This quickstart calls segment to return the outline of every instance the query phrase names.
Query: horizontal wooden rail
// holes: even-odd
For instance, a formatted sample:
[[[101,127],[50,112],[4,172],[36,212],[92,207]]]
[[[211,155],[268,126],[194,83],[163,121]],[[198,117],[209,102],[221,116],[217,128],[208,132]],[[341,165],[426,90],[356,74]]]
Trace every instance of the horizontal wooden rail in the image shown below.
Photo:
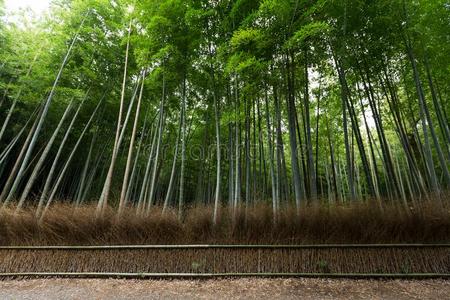
[[[11,277],[32,277],[37,278],[41,277],[45,278],[56,277],[81,278],[131,278],[135,279],[144,278],[206,278],[220,278],[243,277],[263,277],[267,278],[276,277],[304,277],[327,278],[354,278],[358,279],[381,278],[392,278],[417,279],[450,278],[450,274],[430,273],[397,273],[393,274],[363,273],[101,273],[91,272],[75,273],[59,272],[55,273],[51,272],[27,272],[23,273],[0,273],[0,278]]]
[[[106,245],[96,246],[97,245],[90,246],[63,246],[65,245],[57,246],[0,246],[0,250],[114,250],[153,249],[230,249],[306,249],[337,248],[450,248],[450,244],[330,244],[308,245],[204,245],[198,244],[200,245]]]

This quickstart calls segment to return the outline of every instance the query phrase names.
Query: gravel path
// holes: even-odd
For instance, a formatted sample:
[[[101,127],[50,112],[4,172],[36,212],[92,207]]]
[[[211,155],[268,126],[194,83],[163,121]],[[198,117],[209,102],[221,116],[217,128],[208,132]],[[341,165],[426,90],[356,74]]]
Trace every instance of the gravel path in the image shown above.
[[[396,280],[358,280],[336,279],[255,279],[214,280],[130,280],[72,279],[45,279],[0,281],[0,299],[105,299],[109,300],[122,299],[301,299],[437,299],[441,300],[450,299],[450,281],[440,280],[420,280],[416,281]]]

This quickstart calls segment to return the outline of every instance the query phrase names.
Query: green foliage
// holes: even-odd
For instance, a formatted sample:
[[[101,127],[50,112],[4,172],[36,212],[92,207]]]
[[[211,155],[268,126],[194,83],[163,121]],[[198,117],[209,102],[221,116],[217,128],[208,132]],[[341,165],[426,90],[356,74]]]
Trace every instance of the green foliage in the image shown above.
[[[318,267],[321,273],[330,273],[331,270],[330,269],[329,263],[325,260],[320,260],[317,264]]]
[[[263,198],[269,198],[268,159],[272,150],[277,180],[286,201],[292,197],[292,167],[289,129],[293,128],[299,147],[297,151],[306,193],[311,193],[307,156],[312,148],[322,197],[332,194],[332,174],[341,186],[334,193],[348,194],[347,171],[361,172],[355,180],[364,196],[369,194],[356,133],[360,133],[364,150],[370,161],[370,174],[379,172],[378,185],[382,195],[392,197],[396,192],[392,177],[410,181],[412,195],[417,184],[411,176],[386,174],[389,156],[400,162],[401,175],[417,170],[425,188],[429,187],[428,170],[424,160],[422,125],[418,92],[421,88],[430,112],[430,120],[436,129],[438,143],[431,148],[438,174],[443,174],[444,166],[438,164],[438,146],[443,148],[447,165],[449,148],[444,129],[450,113],[450,55],[450,7],[447,0],[385,0],[375,1],[353,0],[260,0],[201,1],[187,0],[55,0],[47,17],[10,24],[4,18],[4,2],[0,1],[0,120],[4,120],[16,97],[20,93],[6,136],[0,143],[0,151],[25,124],[33,111],[45,99],[52,87],[58,70],[73,38],[78,33],[75,46],[56,89],[55,99],[45,123],[48,132],[38,140],[41,147],[73,97],[77,104],[89,89],[89,95],[71,136],[72,145],[100,99],[104,99],[101,117],[96,124],[101,138],[108,139],[116,126],[125,62],[125,48],[130,45],[125,92],[125,111],[134,93],[141,73],[146,72],[142,110],[138,121],[145,150],[136,161],[137,170],[145,168],[152,139],[150,132],[156,121],[143,130],[144,120],[157,115],[164,85],[166,122],[162,140],[171,141],[162,158],[160,195],[170,173],[168,160],[172,159],[180,115],[180,104],[185,86],[187,95],[188,150],[198,146],[207,157],[201,162],[188,158],[186,178],[190,200],[206,194],[211,187],[210,177],[216,167],[210,146],[215,143],[215,103],[217,105],[222,143],[250,142],[258,147],[257,159],[251,161],[251,171],[259,175],[251,192]],[[269,131],[273,140],[285,142],[283,156],[268,145]],[[345,133],[349,136],[352,168],[346,166]],[[420,85],[414,76],[407,49],[414,53]],[[80,151],[80,162],[87,156],[92,131]],[[245,178],[246,149],[241,149],[242,182]],[[235,152],[220,163],[225,171],[233,162]],[[100,147],[96,145],[100,169],[106,162]],[[130,121],[125,130],[125,145],[129,144]],[[363,116],[368,116],[372,128],[365,129]],[[291,112],[296,119],[292,127],[288,118]],[[122,172],[124,161],[121,157],[118,169]],[[348,121],[348,132],[344,130],[343,121]],[[226,196],[227,190],[224,184],[220,192]],[[400,129],[410,140],[404,142]],[[306,116],[312,122],[307,129]],[[224,181],[233,180],[222,174]],[[330,162],[332,151],[336,161]],[[0,185],[5,181],[0,173]],[[112,152],[108,143],[105,151]],[[308,130],[312,140],[307,141]]]
[[[327,23],[323,22],[313,22],[315,23],[310,23],[302,27],[297,31],[295,33],[286,43],[286,48],[291,49],[296,48],[300,48],[307,40],[321,36],[325,35],[330,29],[330,27]]]

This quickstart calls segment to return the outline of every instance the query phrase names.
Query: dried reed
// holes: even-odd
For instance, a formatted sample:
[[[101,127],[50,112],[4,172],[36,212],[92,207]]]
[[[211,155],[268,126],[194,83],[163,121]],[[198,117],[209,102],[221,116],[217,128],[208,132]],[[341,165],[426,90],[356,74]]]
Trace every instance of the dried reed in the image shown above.
[[[212,218],[212,206],[198,206],[189,208],[181,222],[172,211],[162,216],[160,207],[155,207],[148,216],[136,216],[134,208],[127,208],[119,219],[111,207],[102,217],[95,218],[95,205],[87,205],[76,208],[68,204],[56,204],[51,207],[41,224],[34,216],[34,208],[29,206],[16,215],[13,208],[3,210],[0,214],[0,245],[85,245],[140,244],[294,244],[353,243],[441,243],[450,242],[450,206],[447,201],[443,205],[427,202],[419,203],[407,210],[403,207],[392,203],[381,206],[374,202],[341,205],[315,204],[303,206],[299,216],[293,207],[284,207],[280,212],[274,225],[270,204],[238,209],[234,219],[228,209],[222,207],[218,224],[213,227]]]

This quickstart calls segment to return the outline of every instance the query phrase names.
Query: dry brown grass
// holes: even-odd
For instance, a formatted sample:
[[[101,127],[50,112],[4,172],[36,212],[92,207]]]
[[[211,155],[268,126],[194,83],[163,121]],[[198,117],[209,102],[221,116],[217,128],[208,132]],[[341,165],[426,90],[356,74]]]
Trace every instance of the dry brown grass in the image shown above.
[[[148,216],[138,216],[132,208],[128,208],[119,219],[114,208],[108,208],[103,216],[96,218],[94,205],[88,205],[78,208],[65,204],[55,204],[48,212],[43,222],[39,223],[34,216],[35,211],[31,206],[15,216],[13,208],[0,213],[0,245],[93,245],[124,244],[300,244],[335,243],[450,243],[450,213],[448,205],[438,206],[432,203],[423,203],[407,210],[393,204],[381,206],[370,202],[365,204],[337,205],[309,205],[302,207],[299,217],[294,208],[285,207],[279,215],[275,226],[270,206],[264,205],[239,209],[234,220],[228,208],[223,208],[217,226],[212,225],[212,208],[208,206],[194,207],[187,210],[183,222],[179,221],[175,213],[171,212],[163,216],[160,208],[155,207]],[[0,249],[0,273],[21,272],[98,272],[165,273],[258,273],[262,272],[303,273],[450,273],[450,257],[448,248],[424,248],[342,249],[338,248],[266,249],[230,249],[220,248],[180,249],[70,250],[44,249],[31,251],[23,249]]]
[[[160,208],[155,207],[148,216],[137,216],[133,208],[128,208],[119,219],[115,213],[115,209],[109,208],[102,217],[95,218],[95,205],[88,205],[77,208],[67,204],[57,204],[51,207],[42,223],[38,223],[34,215],[34,208],[30,207],[15,215],[13,208],[4,210],[0,215],[0,245],[95,245],[118,244],[299,244],[334,243],[439,243],[450,242],[450,205],[446,202],[442,206],[431,202],[420,203],[407,211],[398,205],[386,204],[382,207],[374,202],[335,205],[315,204],[302,207],[300,215],[296,216],[296,210],[291,207],[284,207],[278,217],[277,225],[274,224],[270,205],[262,205],[240,209],[233,221],[230,211],[223,207],[217,226],[212,225],[212,208],[208,206],[199,206],[188,209],[182,223],[178,220],[174,212],[170,212],[162,217]]]

